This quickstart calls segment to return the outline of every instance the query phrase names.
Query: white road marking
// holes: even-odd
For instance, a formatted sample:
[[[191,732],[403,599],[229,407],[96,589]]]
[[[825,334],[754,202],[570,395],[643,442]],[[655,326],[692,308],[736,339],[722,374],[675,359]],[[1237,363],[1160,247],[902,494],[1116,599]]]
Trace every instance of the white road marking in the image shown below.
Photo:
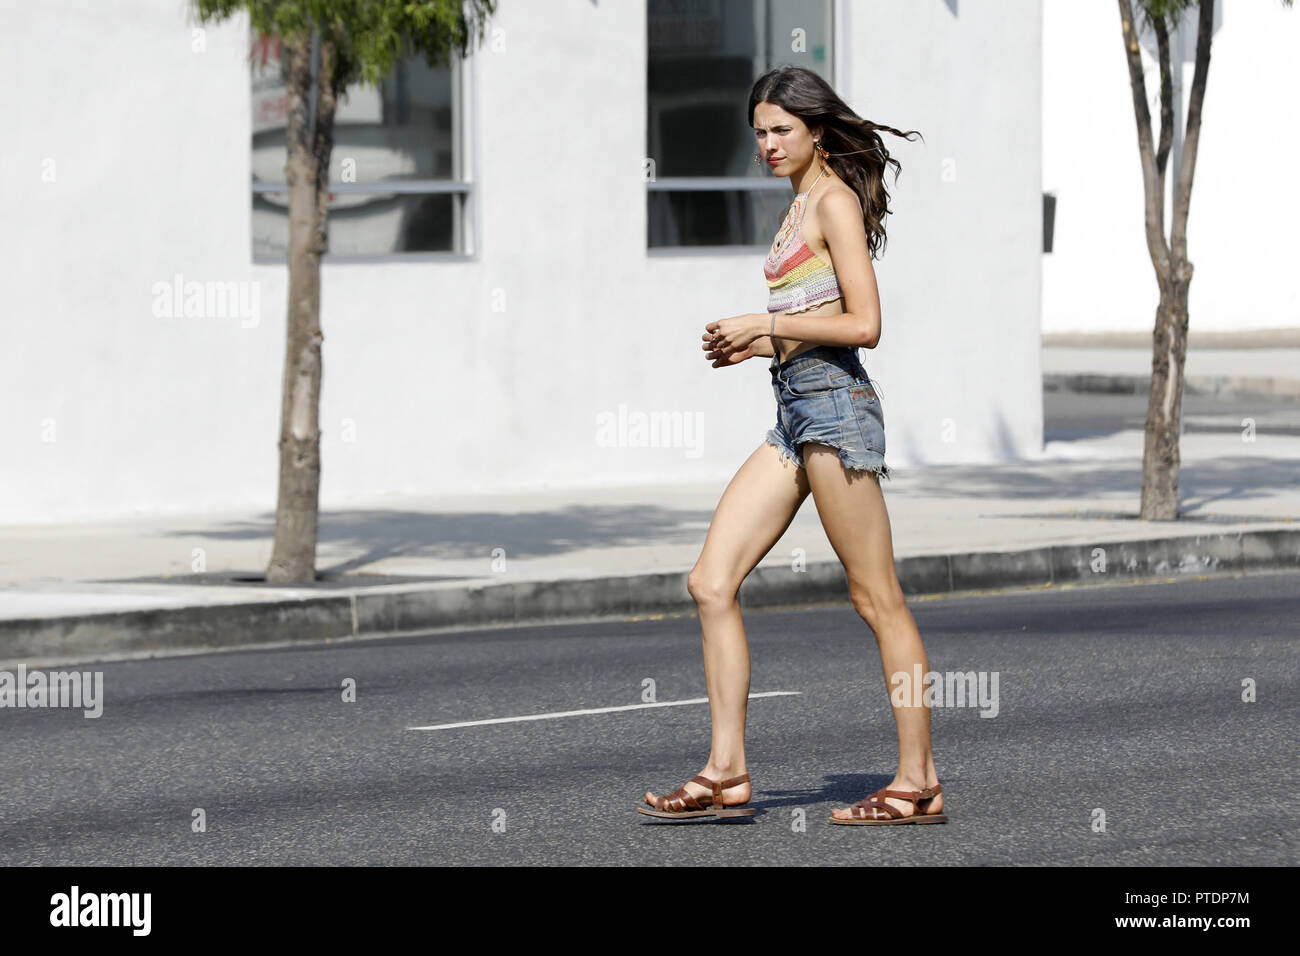
[[[551,719],[662,707],[709,703],[707,697],[694,699],[648,703],[550,713],[488,719],[427,726],[408,727],[407,729],[428,731],[494,724]],[[749,699],[783,696],[799,695],[803,692],[774,691],[748,694]]]

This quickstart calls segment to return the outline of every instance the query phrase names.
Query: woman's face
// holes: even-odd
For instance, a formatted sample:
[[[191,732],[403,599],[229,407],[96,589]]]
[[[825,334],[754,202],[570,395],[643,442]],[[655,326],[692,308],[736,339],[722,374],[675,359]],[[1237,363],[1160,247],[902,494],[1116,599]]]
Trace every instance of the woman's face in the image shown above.
[[[802,120],[773,103],[762,101],[756,105],[754,112],[754,128],[758,150],[775,174],[785,176],[791,175],[811,161],[814,149],[812,133]]]

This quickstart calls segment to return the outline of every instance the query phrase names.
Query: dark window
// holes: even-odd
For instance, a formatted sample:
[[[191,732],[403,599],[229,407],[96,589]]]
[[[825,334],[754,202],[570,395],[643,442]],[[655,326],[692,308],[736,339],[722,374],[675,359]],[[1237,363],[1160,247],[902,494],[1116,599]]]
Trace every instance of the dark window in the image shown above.
[[[745,113],[752,83],[771,67],[784,64],[803,65],[831,81],[832,0],[648,0],[647,190],[649,247],[767,246],[792,195],[789,182],[752,161],[758,145]]]

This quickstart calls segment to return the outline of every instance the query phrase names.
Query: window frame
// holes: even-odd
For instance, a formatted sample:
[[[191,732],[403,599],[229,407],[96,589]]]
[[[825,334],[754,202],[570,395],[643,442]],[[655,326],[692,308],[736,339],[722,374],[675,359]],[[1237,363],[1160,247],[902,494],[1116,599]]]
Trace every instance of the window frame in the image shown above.
[[[330,192],[338,194],[390,195],[397,194],[429,195],[451,193],[463,196],[461,203],[459,249],[450,251],[419,251],[366,254],[337,254],[326,251],[321,256],[321,264],[365,264],[451,262],[466,262],[479,260],[481,217],[477,170],[478,114],[478,57],[472,48],[468,57],[451,56],[451,78],[453,93],[452,134],[456,161],[462,174],[459,179],[408,179],[374,183],[330,183]],[[288,251],[282,256],[269,256],[252,251],[251,203],[257,194],[288,194],[288,182],[252,182],[250,173],[249,238],[251,263],[255,265],[285,265],[288,260]],[[251,157],[252,139],[250,132],[249,147]],[[417,54],[409,59],[423,59]]]
[[[646,179],[646,208],[648,213],[651,192],[659,191],[672,192],[695,191],[747,191],[752,192],[780,190],[789,192],[791,186],[784,177],[719,176],[715,177],[656,177]],[[848,21],[849,0],[830,0],[830,19],[831,83],[838,91],[846,88],[849,80],[848,61],[849,36]],[[658,257],[703,256],[745,254],[768,251],[768,244],[693,245],[689,246],[651,246],[647,235],[646,255]]]

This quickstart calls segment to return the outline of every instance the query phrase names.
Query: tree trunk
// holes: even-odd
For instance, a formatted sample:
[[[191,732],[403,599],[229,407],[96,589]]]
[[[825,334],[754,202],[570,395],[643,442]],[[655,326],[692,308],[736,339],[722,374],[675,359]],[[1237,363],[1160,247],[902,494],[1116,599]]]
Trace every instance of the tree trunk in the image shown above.
[[[1153,334],[1153,364],[1145,431],[1140,517],[1146,520],[1169,520],[1177,518],[1178,486],[1180,463],[1180,436],[1181,406],[1188,323],[1187,297],[1190,279],[1174,280],[1162,285]]]
[[[331,78],[333,44],[322,36],[319,93],[314,124],[309,122],[311,83],[311,36],[290,37],[284,46],[288,65],[287,126],[290,239],[288,262],[289,274],[286,345],[279,444],[279,478],[274,547],[266,575],[268,582],[314,583],[321,462],[320,451],[319,402],[322,377],[322,334],[320,324],[320,261],[326,246],[329,168],[336,97]]]
[[[1144,440],[1143,476],[1139,517],[1145,520],[1177,519],[1182,394],[1189,317],[1188,300],[1193,268],[1187,256],[1186,229],[1210,55],[1214,0],[1200,0],[1196,56],[1182,156],[1174,177],[1170,237],[1166,240],[1164,229],[1165,174],[1174,123],[1173,97],[1180,94],[1172,81],[1172,69],[1182,70],[1182,61],[1172,67],[1167,22],[1154,18],[1160,74],[1161,124],[1158,148],[1154,143],[1142,69],[1139,43],[1130,0],[1118,0],[1136,122],[1145,198],[1145,224],[1147,245],[1160,293],[1153,333],[1152,373]]]

